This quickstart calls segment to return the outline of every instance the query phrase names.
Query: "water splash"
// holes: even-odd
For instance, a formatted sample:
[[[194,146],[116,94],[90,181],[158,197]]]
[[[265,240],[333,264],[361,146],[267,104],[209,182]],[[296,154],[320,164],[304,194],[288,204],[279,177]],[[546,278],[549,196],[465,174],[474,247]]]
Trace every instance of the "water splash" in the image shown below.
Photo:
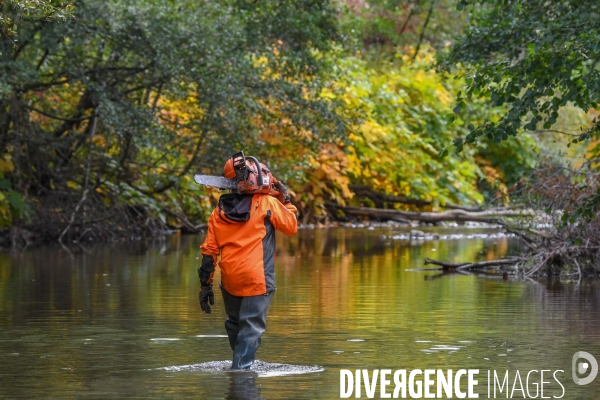
[[[203,363],[187,365],[163,367],[157,369],[172,372],[194,372],[223,373],[254,372],[260,377],[272,377],[288,375],[293,375],[323,372],[324,368],[320,366],[297,365],[277,363],[272,363],[256,360],[249,370],[236,371],[231,369],[231,360],[224,361],[212,361]]]

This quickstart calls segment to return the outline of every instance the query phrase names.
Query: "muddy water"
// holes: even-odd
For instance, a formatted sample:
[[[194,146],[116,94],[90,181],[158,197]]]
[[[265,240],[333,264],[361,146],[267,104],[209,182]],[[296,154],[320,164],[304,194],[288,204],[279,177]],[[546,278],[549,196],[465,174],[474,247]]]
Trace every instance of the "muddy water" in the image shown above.
[[[0,253],[0,398],[82,398],[327,399],[340,397],[340,369],[479,369],[477,392],[487,399],[487,371],[509,372],[511,390],[518,370],[526,386],[525,375],[532,370],[564,370],[556,375],[564,388],[566,399],[596,399],[600,397],[600,377],[587,386],[576,386],[571,378],[571,358],[576,351],[586,351],[600,358],[600,287],[597,283],[523,282],[465,275],[406,271],[423,266],[424,257],[458,261],[488,259],[520,251],[512,239],[482,236],[483,230],[463,229],[464,238],[456,236],[446,240],[404,241],[400,228],[340,229],[306,230],[293,238],[279,237],[276,264],[278,289],[273,301],[256,372],[238,374],[222,372],[231,356],[223,326],[225,317],[219,292],[212,315],[201,315],[197,301],[200,236],[173,237],[161,242],[131,243],[74,247],[72,256],[57,246]],[[560,396],[563,390],[547,372],[544,396]],[[531,374],[529,392],[534,397],[539,375]],[[512,398],[523,398],[519,385]],[[436,234],[461,234],[456,229]]]

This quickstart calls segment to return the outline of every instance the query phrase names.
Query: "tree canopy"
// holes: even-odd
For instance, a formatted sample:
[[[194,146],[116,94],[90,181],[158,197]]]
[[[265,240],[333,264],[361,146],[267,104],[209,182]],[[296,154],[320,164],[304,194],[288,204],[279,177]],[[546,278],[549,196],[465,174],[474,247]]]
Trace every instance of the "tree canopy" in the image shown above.
[[[73,16],[73,4],[49,0],[0,0],[0,35],[5,37],[1,39],[6,39],[11,42],[16,46],[16,40],[17,28],[22,19],[34,19],[38,20],[62,22]]]
[[[479,125],[465,138],[465,143],[472,143],[482,135],[501,140],[515,135],[522,130],[550,129],[557,121],[559,109],[571,102],[585,111],[597,106],[600,96],[600,70],[598,66],[600,51],[597,38],[600,34],[598,24],[600,5],[594,1],[491,0],[461,1],[458,8],[466,7],[471,16],[470,25],[442,60],[441,66],[451,70],[456,63],[461,63],[465,66],[466,90],[458,100],[457,113],[461,111],[465,100],[474,97],[489,97],[493,105],[508,105],[508,112],[500,120]],[[580,133],[576,140],[583,140],[600,132],[600,125],[596,123]]]
[[[158,234],[174,228],[197,231],[218,199],[218,192],[194,184],[193,173],[219,174],[225,159],[240,148],[264,161],[292,190],[304,222],[327,222],[332,217],[344,218],[332,204],[410,209],[417,207],[435,209],[452,202],[471,205],[492,199],[507,200],[507,188],[535,165],[536,144],[527,135],[495,145],[488,139],[462,153],[452,152],[445,161],[436,157],[448,144],[469,134],[469,127],[500,120],[503,109],[478,100],[465,105],[463,114],[450,124],[448,118],[463,80],[444,81],[434,69],[435,52],[444,49],[452,31],[458,30],[467,17],[452,8],[453,0],[347,1],[285,0],[279,2],[235,0],[212,1],[114,0],[103,2],[76,0],[66,8],[57,2],[30,2],[38,9],[18,7],[16,1],[1,3],[4,21],[11,21],[0,44],[0,228],[12,227],[13,237],[25,228],[44,238],[103,239]],[[371,198],[357,195],[352,188],[367,187],[388,199],[408,199],[407,203],[393,201],[374,204]]]
[[[68,222],[52,220],[56,214],[77,216],[77,220],[107,218],[115,212],[109,207],[78,207],[83,204],[110,205],[137,204],[145,208],[140,218],[165,218],[163,213],[178,215],[181,211],[176,189],[192,168],[216,173],[214,158],[232,153],[243,145],[251,151],[260,147],[254,122],[259,118],[266,121],[285,116],[312,136],[296,136],[297,141],[317,142],[343,133],[344,125],[330,110],[330,102],[319,100],[320,51],[326,51],[336,34],[335,15],[327,2],[303,0],[273,3],[268,1],[181,2],[145,1],[118,1],[98,2],[76,1],[74,19],[65,24],[53,24],[42,14],[19,19],[20,9],[9,7],[7,11],[12,21],[18,21],[19,42],[0,40],[0,151],[7,166],[2,172],[11,176],[2,180],[3,199],[13,199],[10,206],[20,215],[27,211],[17,193],[28,200],[30,215],[43,209],[56,211],[36,216],[41,228]]]
[[[469,134],[454,141],[459,151],[465,144],[473,144],[483,136],[497,142],[527,131],[554,131],[571,136],[571,143],[597,141],[600,133],[600,120],[594,117],[591,123],[563,129],[556,128],[560,110],[569,105],[573,105],[595,116],[600,99],[600,49],[598,39],[600,35],[600,4],[592,0],[562,1],[524,0],[461,0],[458,4],[458,9],[463,9],[470,14],[470,24],[442,59],[440,65],[447,70],[452,70],[458,62],[464,67],[465,88],[464,93],[460,93],[454,110],[457,115],[461,115],[467,102],[474,98],[484,97],[489,99],[492,105],[506,107],[507,112],[498,119],[471,126]],[[595,209],[600,203],[600,193],[580,208],[577,214],[593,218]],[[599,156],[600,147],[596,146],[590,150],[589,158],[594,159]],[[590,165],[598,165],[597,160]]]

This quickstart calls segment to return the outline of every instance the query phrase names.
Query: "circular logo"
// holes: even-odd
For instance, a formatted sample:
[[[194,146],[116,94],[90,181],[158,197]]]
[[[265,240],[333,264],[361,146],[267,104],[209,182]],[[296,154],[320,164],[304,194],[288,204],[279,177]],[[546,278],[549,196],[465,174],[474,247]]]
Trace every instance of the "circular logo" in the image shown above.
[[[583,351],[579,351],[574,354],[572,360],[572,377],[574,382],[579,385],[586,385],[592,382],[596,377],[598,373],[598,363],[594,356],[587,352]],[[589,370],[589,375],[586,377],[580,377],[580,375],[586,374]]]

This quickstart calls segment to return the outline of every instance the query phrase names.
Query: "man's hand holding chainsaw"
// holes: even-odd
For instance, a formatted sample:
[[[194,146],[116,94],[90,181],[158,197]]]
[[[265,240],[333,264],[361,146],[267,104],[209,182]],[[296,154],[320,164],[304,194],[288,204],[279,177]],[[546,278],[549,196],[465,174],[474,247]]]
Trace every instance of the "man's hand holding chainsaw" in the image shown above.
[[[289,191],[287,187],[281,181],[277,181],[277,186],[279,190],[279,194],[277,198],[283,205],[291,204],[291,200],[289,196]]]

